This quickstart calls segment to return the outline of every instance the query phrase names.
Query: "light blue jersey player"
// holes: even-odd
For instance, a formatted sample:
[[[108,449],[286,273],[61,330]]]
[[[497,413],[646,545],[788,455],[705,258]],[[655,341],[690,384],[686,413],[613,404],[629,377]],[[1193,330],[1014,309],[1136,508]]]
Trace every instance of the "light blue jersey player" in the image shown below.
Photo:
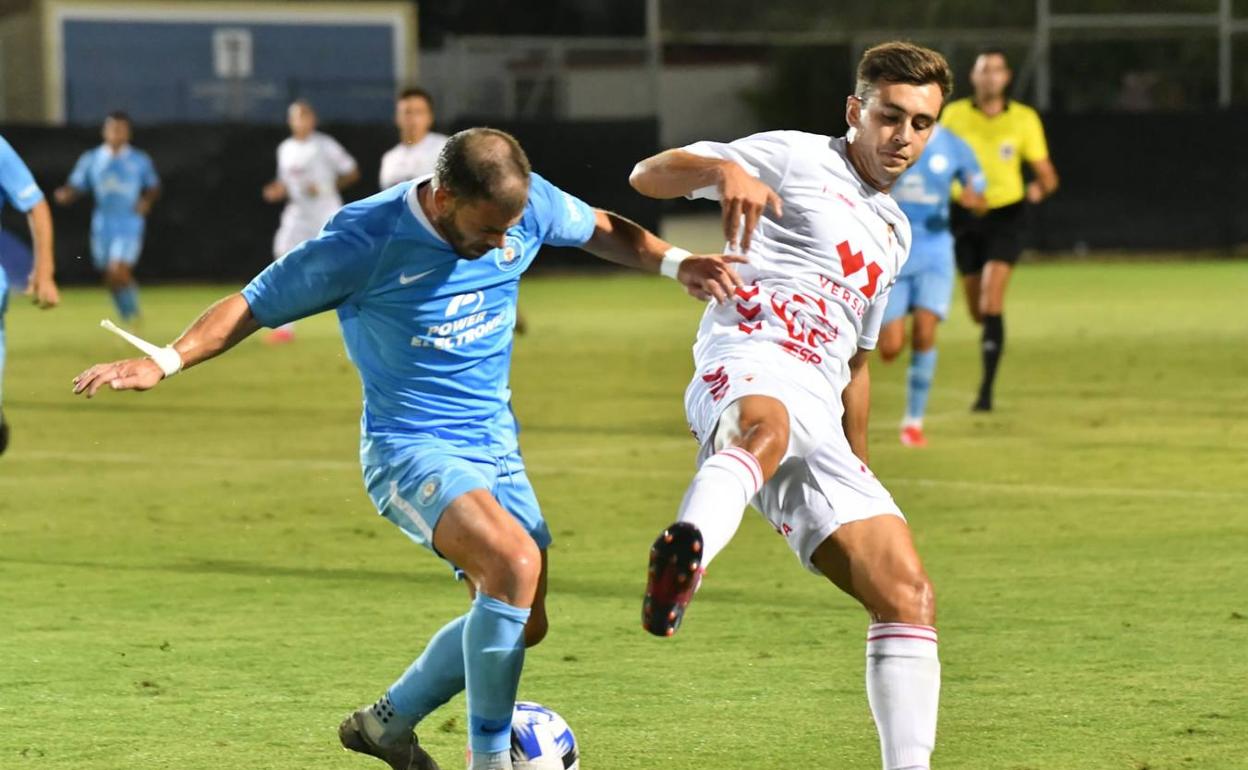
[[[91,225],[91,249],[94,266],[101,272],[122,320],[133,322],[139,315],[138,289],[132,273],[142,251],[146,217],[159,194],[160,182],[150,157],[144,152],[131,146],[131,121],[124,112],[114,112],[107,117],[102,130],[103,144],[82,154],[73,169],[66,184],[54,192],[58,204],[69,205],[87,192],[93,196],[95,205]]]
[[[580,247],[606,260],[675,277],[695,296],[725,299],[740,284],[727,256],[688,256],[625,218],[590,207],[531,172],[523,151],[510,135],[490,129],[469,129],[450,138],[438,157],[436,173],[342,207],[318,236],[285,254],[241,291],[212,306],[180,339],[154,357],[94,366],[75,379],[75,392],[151,388],[167,374],[215,356],[262,326],[273,327],[326,310],[336,310],[349,356],[361,374],[364,398],[361,457],[366,487],[379,512],[411,538],[464,572],[476,593],[469,612],[437,631],[422,654],[375,703],[351,713],[338,730],[346,748],[378,757],[397,770],[427,770],[435,765],[416,742],[412,730],[424,717],[466,688],[472,768],[510,768],[510,724],[525,648],[545,636],[545,549],[552,541],[519,451],[508,382],[518,283],[544,244]]]
[[[33,263],[28,290],[37,304],[45,308],[54,307],[60,300],[54,277],[52,238],[53,234],[51,215],[43,194],[29,169],[6,139],[0,136],[0,208],[7,204],[26,214],[32,238]],[[10,429],[3,412],[4,376],[6,348],[5,316],[7,309],[9,287],[5,270],[0,265],[0,454],[4,453],[9,443]]]
[[[951,132],[937,126],[918,161],[899,178],[891,192],[910,221],[913,239],[908,258],[890,293],[878,344],[883,360],[890,361],[898,356],[904,344],[904,316],[913,315],[912,343],[913,351],[908,373],[906,414],[901,427],[901,443],[916,447],[926,446],[923,421],[936,363],[935,335],[937,324],[947,316],[955,279],[954,239],[949,227],[952,187],[955,180],[962,186],[961,205],[972,210],[983,209],[985,180],[971,148]]]

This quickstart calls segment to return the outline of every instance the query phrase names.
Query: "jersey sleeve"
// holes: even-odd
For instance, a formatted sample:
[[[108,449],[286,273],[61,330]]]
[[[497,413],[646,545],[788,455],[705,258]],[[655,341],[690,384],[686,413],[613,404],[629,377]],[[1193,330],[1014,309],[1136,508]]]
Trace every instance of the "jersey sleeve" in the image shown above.
[[[875,297],[864,315],[862,323],[862,330],[859,335],[858,344],[859,349],[866,350],[874,350],[877,345],[879,335],[892,287],[891,283]]]
[[[345,149],[339,142],[331,137],[326,137],[326,150],[332,166],[337,174],[341,176],[352,172],[357,169],[357,165],[356,161]]]
[[[23,212],[27,212],[45,198],[25,163],[7,141],[0,136],[0,186],[3,190],[5,198],[16,208]]]
[[[729,143],[702,141],[685,146],[684,151],[704,157],[734,161],[748,173],[774,189],[778,189],[786,176],[792,155],[790,144],[786,141],[784,132],[774,131],[755,134]],[[701,198],[712,200],[719,200],[718,188],[713,185],[693,190],[687,197],[694,199]]]
[[[366,287],[376,267],[384,241],[368,233],[360,224],[360,214],[348,206],[334,216],[317,237],[304,242],[277,260],[253,279],[241,292],[255,318],[264,326],[273,327],[335,308]]]
[[[86,151],[79,158],[71,172],[67,181],[68,185],[78,190],[84,191],[90,189],[90,168],[93,154],[92,151]]]
[[[970,146],[964,141],[949,131],[949,139],[955,150],[957,165],[955,176],[962,185],[967,186],[981,195],[985,192],[987,185],[986,178],[979,163]]]
[[[582,246],[591,238],[595,230],[595,216],[593,210],[586,203],[552,184],[536,173],[531,173],[530,181],[529,202],[542,243],[555,246]]]
[[[1049,152],[1047,142],[1042,123],[1037,113],[1031,112],[1026,119],[1020,155],[1025,161],[1032,162],[1044,160],[1049,157]]]
[[[140,180],[142,189],[147,190],[156,188],[160,186],[160,179],[155,169],[154,164],[150,156],[145,153],[143,156],[143,165],[141,171]]]

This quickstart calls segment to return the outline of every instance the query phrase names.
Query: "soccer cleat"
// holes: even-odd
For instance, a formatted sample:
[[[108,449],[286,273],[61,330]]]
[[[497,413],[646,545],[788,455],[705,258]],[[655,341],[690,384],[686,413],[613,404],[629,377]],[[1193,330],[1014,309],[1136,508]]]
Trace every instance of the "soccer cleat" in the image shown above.
[[[655,541],[650,551],[648,580],[643,604],[643,627],[652,634],[663,637],[672,636],[680,626],[685,610],[700,585],[703,573],[701,566],[703,539],[697,527],[689,523],[681,522],[669,526]]]
[[[981,392],[971,408],[971,412],[990,412],[993,410],[992,395]]]
[[[293,342],[295,338],[293,332],[287,329],[279,328],[271,331],[265,338],[265,342],[270,345],[280,345]]]
[[[922,448],[927,446],[927,442],[922,427],[918,425],[911,424],[903,427],[900,432],[900,443],[904,446],[916,448]]]
[[[4,420],[3,413],[0,411],[0,456],[4,453],[9,443],[10,431],[8,423]]]
[[[340,741],[345,749],[375,757],[385,762],[394,770],[440,770],[439,766],[420,746],[414,733],[408,733],[405,740],[401,740],[391,745],[380,745],[370,738],[361,721],[367,707],[351,714],[341,723],[338,730]]]

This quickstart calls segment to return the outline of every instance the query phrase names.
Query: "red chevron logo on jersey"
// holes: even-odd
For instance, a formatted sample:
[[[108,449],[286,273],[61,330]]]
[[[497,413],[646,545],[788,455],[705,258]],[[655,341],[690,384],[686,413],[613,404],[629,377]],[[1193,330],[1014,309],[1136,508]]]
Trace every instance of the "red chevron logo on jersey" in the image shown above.
[[[748,324],[743,322],[738,322],[739,330],[747,334],[751,334],[755,331],[761,330],[762,326],[762,322],[756,322],[752,324]]]
[[[866,263],[861,251],[854,251],[846,240],[838,244],[836,248],[841,261],[843,275],[847,278],[852,274],[856,273],[866,267],[867,273],[867,283],[859,288],[868,299],[872,298],[878,289],[878,280],[884,271],[876,262]]]
[[[748,321],[752,321],[758,316],[761,311],[761,306],[755,303],[748,306],[738,302],[736,308],[739,314]]]
[[[756,284],[748,287],[737,287],[735,290],[736,295],[742,299],[747,301],[754,298],[759,292],[759,288]]]

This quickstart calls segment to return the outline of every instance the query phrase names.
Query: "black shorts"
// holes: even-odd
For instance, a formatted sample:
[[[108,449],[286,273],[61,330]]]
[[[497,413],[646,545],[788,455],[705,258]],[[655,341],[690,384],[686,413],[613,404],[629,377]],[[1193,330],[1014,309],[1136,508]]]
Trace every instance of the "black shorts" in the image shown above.
[[[991,210],[981,218],[956,205],[951,205],[951,229],[954,234],[956,261],[959,272],[962,276],[980,273],[988,261],[1001,261],[1012,265],[1016,263],[1022,250],[1022,237],[1025,223],[1023,202],[1019,202]]]

